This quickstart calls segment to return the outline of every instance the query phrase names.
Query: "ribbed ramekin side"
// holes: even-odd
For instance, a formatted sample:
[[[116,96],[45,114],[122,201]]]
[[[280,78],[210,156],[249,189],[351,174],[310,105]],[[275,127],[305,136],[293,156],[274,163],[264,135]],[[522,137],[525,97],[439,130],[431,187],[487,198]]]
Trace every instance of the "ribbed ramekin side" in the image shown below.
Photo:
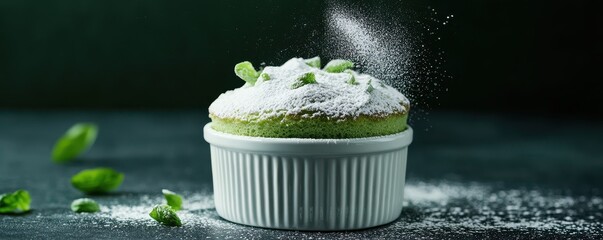
[[[304,230],[344,230],[365,228],[385,224],[396,219],[401,212],[405,175],[407,147],[389,152],[327,157],[288,156],[239,151],[215,146],[211,146],[212,167],[214,182],[214,195],[218,214],[227,220],[248,225],[272,228]]]

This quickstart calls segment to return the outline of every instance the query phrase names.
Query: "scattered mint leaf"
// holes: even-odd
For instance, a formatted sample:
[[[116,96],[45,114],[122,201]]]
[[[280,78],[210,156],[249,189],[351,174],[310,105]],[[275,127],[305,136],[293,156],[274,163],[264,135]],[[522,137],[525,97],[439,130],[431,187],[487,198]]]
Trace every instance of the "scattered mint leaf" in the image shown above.
[[[246,61],[236,64],[234,70],[236,75],[243,80],[253,86],[257,80],[259,76],[259,74],[254,68],[252,64],[248,61]]]
[[[308,72],[301,75],[301,76],[297,78],[295,82],[291,85],[291,89],[296,89],[305,85],[310,84],[316,84],[315,74],[312,72]]]
[[[22,190],[18,190],[12,193],[0,194],[0,214],[7,213],[21,213],[29,211],[30,207],[31,199],[28,191]]]
[[[168,205],[164,204],[160,205],[156,205],[149,214],[152,218],[164,225],[169,226],[181,226],[182,224],[180,219],[174,209]]]
[[[271,79],[269,75],[266,73],[262,73],[261,75],[260,73],[260,78],[261,76],[263,80],[266,81]]]
[[[350,79],[347,81],[346,81],[347,83],[352,85],[356,85],[358,84],[356,80],[354,75],[350,75]]]
[[[165,189],[163,189],[162,192],[169,206],[176,211],[180,210],[182,207],[182,197],[179,195],[169,190]]]
[[[343,71],[346,73],[349,73],[351,77],[350,78],[348,81],[345,81],[349,84],[354,85],[358,85],[358,82],[356,80],[355,75],[356,77],[356,72],[352,71],[354,70],[347,69]]]
[[[323,69],[325,71],[332,73],[340,73],[347,69],[354,67],[354,63],[348,60],[336,59],[335,60],[331,60]]]
[[[74,125],[62,136],[58,140],[55,144],[52,153],[52,158],[55,163],[64,163],[72,160],[90,148],[94,143],[96,139],[98,131],[98,127],[94,124],[90,123],[79,123]]]
[[[372,80],[369,80],[367,84],[368,85],[366,90],[369,94],[370,93],[374,90],[374,87],[372,85]]]
[[[71,204],[71,207],[72,211],[79,213],[85,212],[90,213],[92,213],[100,211],[100,207],[98,203],[92,199],[86,198],[75,199]]]
[[[117,188],[120,186],[124,178],[124,174],[109,168],[96,168],[84,170],[73,176],[71,180],[72,185],[79,190],[85,193],[90,194],[99,194],[108,192]]]
[[[304,62],[308,65],[315,68],[321,68],[321,60],[319,56],[316,56],[316,57],[308,59],[304,59]]]

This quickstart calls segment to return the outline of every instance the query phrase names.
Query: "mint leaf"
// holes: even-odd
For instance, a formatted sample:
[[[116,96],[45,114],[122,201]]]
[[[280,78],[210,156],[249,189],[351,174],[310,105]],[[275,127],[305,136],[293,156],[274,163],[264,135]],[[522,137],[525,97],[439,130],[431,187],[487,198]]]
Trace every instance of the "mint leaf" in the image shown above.
[[[354,67],[354,63],[348,60],[336,59],[337,60],[332,60],[322,69],[325,71],[332,73],[340,73],[347,69]]]
[[[180,219],[174,210],[170,206],[163,204],[161,205],[156,205],[149,214],[152,218],[164,225],[169,226],[181,226],[182,224]]]
[[[97,136],[98,128],[95,124],[89,123],[79,123],[74,125],[62,136],[58,140],[54,146],[52,153],[52,158],[55,163],[64,163],[72,160],[87,150],[93,145],[95,141]]]
[[[369,80],[367,84],[367,89],[365,90],[369,93],[371,93],[374,89],[374,87],[372,85],[372,80]]]
[[[90,213],[92,213],[100,211],[100,207],[98,203],[92,199],[86,198],[75,199],[71,204],[71,207],[72,211],[79,213],[85,212]]]
[[[260,76],[264,81],[270,80],[272,78],[268,75],[270,74],[265,73],[261,73]]]
[[[163,189],[162,192],[167,202],[167,206],[168,204],[173,209],[177,211],[181,209],[182,207],[182,197],[179,195],[169,190],[165,189]]]
[[[0,194],[0,214],[5,213],[20,213],[29,211],[30,209],[31,198],[28,192],[24,190],[18,190],[12,193]]]
[[[124,174],[109,168],[97,168],[91,169],[84,170],[73,176],[71,180],[72,185],[79,190],[85,193],[90,194],[99,194],[108,192],[117,188],[120,186],[124,178]]]
[[[350,78],[346,83],[353,85],[357,85],[359,84],[356,80],[355,78],[356,74],[357,73],[352,70],[348,69],[344,70],[345,73],[349,73],[351,77]]]
[[[308,59],[304,59],[304,62],[308,65],[315,68],[319,68],[320,70],[321,64],[321,60],[319,56],[316,56],[316,57]]]
[[[303,74],[295,80],[295,82],[291,85],[291,89],[296,89],[305,85],[310,84],[316,84],[315,75],[313,72],[308,72]]]
[[[236,75],[243,80],[253,86],[257,80],[258,76],[259,78],[259,73],[255,70],[252,64],[248,61],[244,61],[235,65],[234,70]]]

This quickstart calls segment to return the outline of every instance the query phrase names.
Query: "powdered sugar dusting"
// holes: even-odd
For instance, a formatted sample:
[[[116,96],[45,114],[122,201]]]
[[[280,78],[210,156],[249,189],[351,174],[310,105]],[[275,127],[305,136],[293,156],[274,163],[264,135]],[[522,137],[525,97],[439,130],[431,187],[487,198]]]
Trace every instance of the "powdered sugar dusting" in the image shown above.
[[[542,233],[567,234],[571,235],[580,234],[588,234],[588,236],[601,236],[603,227],[601,220],[603,220],[603,199],[599,197],[574,196],[562,194],[557,191],[551,191],[532,189],[504,189],[498,190],[492,186],[480,184],[462,184],[449,182],[431,183],[419,182],[408,185],[405,192],[406,201],[405,206],[409,215],[407,219],[393,225],[398,229],[430,230],[437,234],[439,232],[444,233],[452,229],[461,229],[474,232],[487,231],[538,231]]]
[[[164,228],[147,215],[153,206],[164,201],[160,194],[156,196],[143,195],[136,198],[131,196],[127,197],[128,204],[123,204],[124,199],[98,200],[102,207],[100,214],[79,214],[71,213],[74,217],[73,222],[93,222],[103,228],[113,228],[117,230],[130,227],[147,229],[163,234],[177,234],[177,238],[192,239],[198,238],[200,233],[209,237],[221,239],[246,238],[317,238],[339,239],[360,238],[389,238],[398,239],[402,236],[436,238],[453,235],[463,237],[480,236],[485,233],[513,233],[517,236],[547,237],[552,235],[557,236],[572,236],[578,238],[603,238],[603,199],[599,196],[586,196],[566,194],[558,191],[539,189],[506,189],[480,183],[464,183],[443,181],[437,182],[409,181],[406,186],[403,212],[401,217],[392,224],[362,231],[346,232],[310,232],[278,231],[244,226],[232,223],[220,218],[215,211],[211,192],[184,193],[184,209],[178,212],[184,226],[178,228]]]
[[[101,211],[98,215],[102,218],[106,218],[121,223],[132,223],[144,225],[157,225],[158,223],[149,216],[151,210],[156,204],[166,203],[162,195],[158,194],[155,196],[144,195],[131,204],[122,204],[115,202],[110,202],[107,204],[101,206]],[[182,221],[192,223],[197,217],[193,213],[201,210],[214,209],[213,197],[209,194],[194,193],[196,194],[187,194],[183,201],[183,209],[177,212]]]
[[[352,118],[363,115],[378,116],[384,116],[394,113],[404,113],[408,111],[409,100],[395,89],[375,78],[365,74],[355,74],[356,84],[346,83],[352,77],[352,73],[330,73],[317,68],[310,67],[300,58],[293,58],[280,67],[267,67],[262,71],[270,76],[270,80],[265,81],[260,77],[254,87],[247,84],[240,88],[229,91],[221,95],[210,105],[209,110],[212,115],[222,118],[229,118],[248,121],[252,121],[293,115],[310,118],[315,117],[326,117],[335,119]],[[309,72],[315,73],[317,83],[303,86],[292,90],[291,85],[303,74]],[[374,90],[370,90],[371,86]]]

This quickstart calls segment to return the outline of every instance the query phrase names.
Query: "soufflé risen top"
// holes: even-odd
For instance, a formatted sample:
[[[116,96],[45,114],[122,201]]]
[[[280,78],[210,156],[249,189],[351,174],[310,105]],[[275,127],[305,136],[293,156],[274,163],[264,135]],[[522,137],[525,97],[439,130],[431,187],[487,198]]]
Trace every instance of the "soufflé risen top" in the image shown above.
[[[235,74],[247,82],[244,86],[221,94],[209,107],[212,128],[218,131],[237,135],[280,138],[310,138],[333,139],[370,137],[386,135],[402,132],[407,128],[407,120],[410,103],[406,97],[395,89],[370,75],[360,74],[352,70],[353,63],[346,60],[333,60],[321,69],[320,58],[316,57],[311,59],[293,58],[281,66],[268,66],[258,73],[248,61],[235,65]]]

